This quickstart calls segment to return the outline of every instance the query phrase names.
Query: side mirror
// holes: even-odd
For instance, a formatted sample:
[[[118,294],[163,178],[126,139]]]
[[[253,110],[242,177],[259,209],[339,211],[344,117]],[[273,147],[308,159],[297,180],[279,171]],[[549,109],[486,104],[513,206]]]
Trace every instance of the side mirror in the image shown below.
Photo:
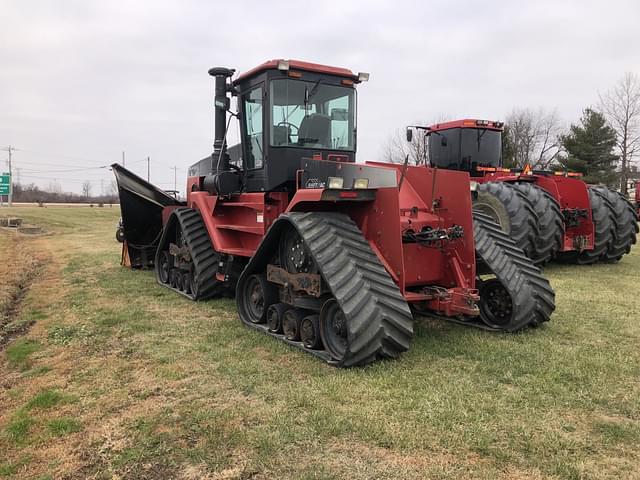
[[[407,127],[406,132],[406,138],[407,142],[411,142],[413,137],[413,130],[409,127]]]
[[[447,138],[443,136],[441,136],[441,145],[442,147],[446,147],[448,145]]]

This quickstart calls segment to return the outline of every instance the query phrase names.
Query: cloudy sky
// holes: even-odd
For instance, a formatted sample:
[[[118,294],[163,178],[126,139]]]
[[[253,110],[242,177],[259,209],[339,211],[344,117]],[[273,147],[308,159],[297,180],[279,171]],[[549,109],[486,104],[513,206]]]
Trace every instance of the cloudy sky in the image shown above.
[[[294,58],[370,72],[371,80],[359,88],[359,159],[380,159],[385,139],[398,128],[420,119],[467,117],[503,119],[513,107],[556,109],[565,122],[577,121],[582,109],[596,102],[598,92],[609,88],[627,71],[640,73],[640,2],[634,1],[364,1],[291,2],[271,1],[61,1],[0,0],[0,147],[15,146],[14,167],[20,168],[21,183],[33,182],[46,187],[55,180],[67,190],[79,192],[84,179],[92,181],[95,194],[112,179],[111,173],[99,167],[119,160],[125,150],[127,166],[146,176],[146,157],[151,156],[151,181],[165,188],[173,188],[173,165],[178,167],[178,188],[184,184],[187,167],[211,152],[213,125],[212,102],[213,80],[206,74],[210,66],[228,66],[244,71],[270,58]],[[0,152],[0,169],[4,169],[6,152]]]

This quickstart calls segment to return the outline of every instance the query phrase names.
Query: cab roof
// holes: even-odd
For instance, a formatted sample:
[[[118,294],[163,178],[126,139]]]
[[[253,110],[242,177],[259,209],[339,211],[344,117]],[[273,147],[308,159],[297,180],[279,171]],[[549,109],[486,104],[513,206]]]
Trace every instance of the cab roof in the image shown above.
[[[288,62],[290,70],[299,70],[317,73],[322,73],[347,78],[357,82],[358,80],[358,75],[348,69],[307,62],[299,60],[273,59],[265,62],[241,74],[234,80],[234,84],[256,75],[264,71],[269,70],[277,69],[280,62]]]
[[[478,119],[462,119],[435,124],[430,126],[428,130],[437,131],[455,128],[477,128],[500,131],[504,131],[504,123],[502,122]]]

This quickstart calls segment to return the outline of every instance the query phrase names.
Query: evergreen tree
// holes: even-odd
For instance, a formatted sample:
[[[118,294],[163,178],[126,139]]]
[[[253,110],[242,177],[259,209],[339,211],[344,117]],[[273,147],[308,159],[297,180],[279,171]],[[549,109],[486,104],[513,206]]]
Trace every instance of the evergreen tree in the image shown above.
[[[561,143],[567,153],[560,161],[564,167],[570,171],[583,173],[585,182],[592,183],[601,183],[611,186],[615,184],[617,178],[616,165],[619,157],[612,152],[616,146],[616,131],[607,125],[605,118],[601,113],[588,108],[584,110],[580,125],[571,125],[569,134],[561,136]]]

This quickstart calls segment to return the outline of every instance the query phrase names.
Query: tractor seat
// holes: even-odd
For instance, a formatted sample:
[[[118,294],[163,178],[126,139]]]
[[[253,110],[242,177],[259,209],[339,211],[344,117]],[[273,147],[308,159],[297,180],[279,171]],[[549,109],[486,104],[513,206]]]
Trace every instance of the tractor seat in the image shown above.
[[[322,114],[315,113],[305,117],[301,122],[298,135],[298,145],[302,146],[306,146],[314,148],[330,147],[331,145],[330,139],[331,121],[330,117]]]

